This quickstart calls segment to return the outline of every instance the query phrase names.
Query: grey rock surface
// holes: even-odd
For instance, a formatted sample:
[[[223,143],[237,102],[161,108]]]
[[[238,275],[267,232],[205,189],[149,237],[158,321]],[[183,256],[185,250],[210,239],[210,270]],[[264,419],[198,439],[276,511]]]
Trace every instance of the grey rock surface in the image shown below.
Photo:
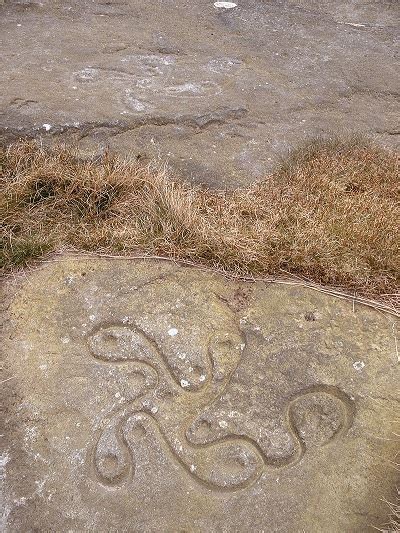
[[[220,275],[157,261],[68,258],[42,266],[17,282],[12,280],[5,286],[2,343],[3,357],[2,399],[5,409],[1,462],[3,472],[4,524],[5,531],[260,532],[370,532],[387,521],[387,509],[382,500],[394,498],[396,471],[392,466],[398,447],[398,359],[393,318],[357,304],[298,286],[228,281]]]
[[[144,161],[151,158],[167,159],[175,171],[186,179],[216,187],[247,186],[271,170],[288,148],[311,136],[334,133],[362,132],[389,146],[398,146],[398,121],[396,115],[398,96],[398,77],[395,70],[396,30],[399,9],[398,2],[389,0],[316,1],[292,0],[271,1],[239,0],[233,9],[216,8],[211,0],[102,1],[76,0],[6,0],[0,8],[2,75],[0,81],[0,126],[6,139],[14,139],[22,134],[41,134],[45,140],[76,142],[83,151],[101,151],[106,145],[120,153],[133,155]]]

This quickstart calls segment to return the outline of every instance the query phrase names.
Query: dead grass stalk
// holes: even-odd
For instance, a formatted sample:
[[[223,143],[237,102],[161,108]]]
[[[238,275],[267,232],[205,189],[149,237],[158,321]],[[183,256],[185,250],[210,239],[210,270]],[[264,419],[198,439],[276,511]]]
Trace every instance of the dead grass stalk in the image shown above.
[[[6,272],[26,265],[49,252],[66,248],[124,256],[141,253],[184,260],[244,277],[277,276],[287,275],[315,283],[339,288],[349,293],[398,305],[399,245],[399,195],[398,160],[395,154],[361,139],[344,141],[315,141],[292,153],[277,171],[249,189],[241,189],[230,192],[205,190],[170,178],[166,169],[151,166],[144,168],[133,162],[105,154],[101,159],[82,160],[76,151],[61,146],[45,149],[35,142],[20,142],[0,149],[0,160],[2,237],[1,266]]]

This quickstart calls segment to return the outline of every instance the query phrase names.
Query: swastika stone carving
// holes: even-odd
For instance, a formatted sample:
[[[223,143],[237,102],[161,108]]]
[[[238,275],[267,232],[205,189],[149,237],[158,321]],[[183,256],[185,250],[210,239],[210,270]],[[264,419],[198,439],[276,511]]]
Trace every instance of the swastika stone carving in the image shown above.
[[[24,279],[6,283],[3,342],[6,374],[3,382],[6,410],[2,457],[5,530],[14,531],[166,531],[170,532],[249,531],[365,531],[386,521],[383,499],[390,499],[396,486],[395,471],[390,466],[396,455],[397,362],[394,319],[376,311],[299,286],[228,281],[220,275],[160,261],[96,259],[66,257],[35,270]]]

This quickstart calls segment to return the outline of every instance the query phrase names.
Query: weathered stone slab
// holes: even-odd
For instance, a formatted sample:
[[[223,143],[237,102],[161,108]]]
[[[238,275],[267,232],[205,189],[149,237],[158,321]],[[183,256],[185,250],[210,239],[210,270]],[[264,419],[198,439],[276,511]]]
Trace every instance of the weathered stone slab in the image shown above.
[[[366,531],[385,522],[387,512],[382,498],[392,499],[395,486],[395,471],[390,464],[396,454],[395,421],[398,404],[398,374],[393,319],[375,311],[298,286],[251,284],[228,281],[219,275],[177,266],[168,262],[70,258],[47,265],[28,275],[17,290],[12,282],[8,288],[4,343],[7,375],[2,385],[7,393],[2,464],[4,468],[5,517],[8,531],[157,531],[178,532],[238,531],[343,532]]]
[[[108,1],[44,0],[7,0],[0,12],[2,75],[0,79],[0,125],[12,139],[24,132],[77,143],[83,151],[101,150],[108,145],[119,153],[129,153],[142,159],[160,157],[167,160],[185,178],[219,187],[243,186],[264,177],[287,150],[309,136],[334,133],[362,132],[391,147],[398,146],[398,86],[396,72],[396,43],[398,19],[398,3],[391,0],[291,0],[269,1],[241,0],[234,9],[217,8],[212,0],[145,2],[141,0]]]

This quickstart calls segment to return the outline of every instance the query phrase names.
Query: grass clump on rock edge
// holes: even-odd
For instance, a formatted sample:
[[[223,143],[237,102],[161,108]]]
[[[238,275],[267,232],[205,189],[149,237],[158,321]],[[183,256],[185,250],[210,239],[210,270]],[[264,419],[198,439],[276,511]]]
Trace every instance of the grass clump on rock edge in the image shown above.
[[[342,288],[350,293],[395,303],[399,271],[399,185],[398,160],[395,154],[364,140],[314,141],[291,153],[286,161],[272,174],[250,188],[231,191],[206,190],[169,177],[166,169],[139,166],[134,162],[105,154],[102,158],[83,160],[76,151],[62,146],[45,149],[35,142],[22,141],[0,149],[1,209],[2,231],[0,264],[5,272],[23,266],[49,252],[68,249],[125,255],[141,254],[160,255],[193,262],[244,276],[297,276],[318,283]]]

